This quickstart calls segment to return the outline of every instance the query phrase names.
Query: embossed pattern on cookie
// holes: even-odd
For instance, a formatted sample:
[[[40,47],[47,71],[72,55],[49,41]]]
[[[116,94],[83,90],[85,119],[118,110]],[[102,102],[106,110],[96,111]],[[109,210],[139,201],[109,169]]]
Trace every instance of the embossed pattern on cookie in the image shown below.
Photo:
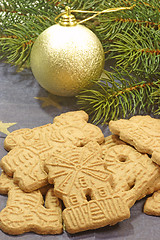
[[[21,189],[27,192],[32,192],[32,191],[40,188],[48,184],[47,178],[47,174],[44,170],[43,165],[43,158],[42,156],[45,150],[44,148],[41,154],[39,153],[41,152],[36,149],[38,148],[32,147],[25,148],[21,147],[15,147],[14,149],[10,151],[7,155],[3,157],[0,164],[5,172],[11,177],[13,176],[14,180],[14,182],[18,184]]]
[[[104,141],[104,137],[102,131],[96,126],[87,122],[88,120],[88,114],[83,111],[72,111],[74,112],[69,112],[61,114],[61,115],[54,118],[53,124],[49,124],[38,127],[31,129],[21,129],[14,131],[7,136],[4,142],[4,146],[6,150],[10,150],[17,146],[32,146],[35,144],[45,144],[49,147],[53,147],[57,146],[57,148],[66,143],[71,144],[77,146],[83,146],[94,138],[100,145]]]
[[[62,199],[66,208],[63,212],[63,217],[66,229],[69,233],[73,233],[96,228],[115,223],[129,217],[130,216],[129,209],[121,197],[117,195],[115,196],[112,190],[112,175],[105,170],[101,155],[101,150],[99,145],[95,142],[91,142],[80,148],[75,147],[59,154],[53,154],[51,158],[45,161],[46,171],[48,171],[48,179],[49,183],[54,184],[54,191],[56,196]],[[113,211],[115,214],[108,214],[109,205],[111,209],[109,211]]]
[[[149,116],[134,116],[128,120],[122,119],[115,121],[110,121],[109,126],[111,132],[119,136],[124,141],[135,147],[139,152],[146,153],[152,155],[152,161],[160,165],[160,119],[155,119]]]
[[[105,139],[104,143],[101,144],[102,156],[103,160],[106,153],[107,153],[108,149],[114,146],[121,145],[121,144],[126,145],[126,143],[119,139],[120,138],[116,135],[109,135],[111,136],[107,136]]]
[[[46,185],[47,183],[47,175],[43,167],[45,160],[49,158],[53,151],[54,152],[65,151],[66,148],[74,146],[80,147],[91,141],[94,138],[98,143],[102,143],[104,141],[104,137],[102,131],[97,127],[91,124],[87,123],[88,119],[88,115],[83,111],[76,111],[62,114],[59,116],[55,117],[53,124],[49,124],[32,129],[23,129],[15,131],[8,135],[5,140],[4,145],[7,150],[11,150],[6,156],[1,159],[0,165],[5,172],[10,176],[14,178],[14,182],[18,184],[23,191],[30,192]]]
[[[46,170],[48,173],[48,179],[49,183],[54,184],[54,191],[57,196],[62,199],[66,207],[87,201],[87,195],[90,195],[91,199],[95,199],[106,196],[112,193],[112,190],[110,186],[112,183],[112,175],[104,169],[104,164],[101,158],[101,154],[100,147],[96,142],[91,142],[83,147],[79,148],[75,147],[71,149],[71,148],[58,154],[52,154],[52,157],[45,162]]]
[[[39,190],[35,191],[31,193],[26,193],[21,190],[18,186],[13,183],[13,179],[9,177],[3,173],[0,177],[0,193],[7,194],[8,191],[8,198],[7,205],[0,213],[0,229],[6,233],[14,235],[18,235],[23,233],[32,231],[41,234],[60,234],[62,231],[62,221],[61,206],[57,198],[53,194],[52,189],[49,190],[46,196],[46,203],[47,201],[46,209],[43,205],[43,198]]]
[[[84,203],[70,207],[66,208],[63,212],[63,218],[65,223],[65,227],[68,232],[73,234],[79,232],[91,229],[95,229],[108,225],[113,225],[125,219],[130,217],[129,209],[127,205],[120,196],[112,196],[94,200],[92,200],[86,203]]]
[[[132,147],[125,144],[121,144],[119,145],[115,145],[109,148],[106,146],[107,150],[106,151],[103,145],[104,157],[105,165],[107,170],[112,173],[113,179],[113,183],[112,185],[113,191],[119,193],[127,203],[130,208],[140,196],[144,196],[147,192],[148,188],[152,185],[155,180],[160,174],[159,167],[151,161],[151,160],[146,154],[142,154],[138,152]]]

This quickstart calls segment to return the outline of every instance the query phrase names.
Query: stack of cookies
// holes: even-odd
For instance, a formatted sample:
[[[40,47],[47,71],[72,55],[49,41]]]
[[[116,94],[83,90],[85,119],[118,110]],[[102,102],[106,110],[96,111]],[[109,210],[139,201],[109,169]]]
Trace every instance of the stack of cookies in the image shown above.
[[[31,129],[22,129],[14,131],[7,136],[4,142],[4,148],[10,152],[1,159],[0,165],[3,171],[0,177],[0,194],[8,194],[8,199],[6,207],[0,213],[0,229],[6,233],[16,235],[31,231],[40,234],[58,234],[62,233],[64,225],[66,231],[72,234],[86,230],[99,228],[108,225],[113,225],[121,221],[130,217],[130,209],[136,201],[144,197],[148,194],[155,192],[146,202],[144,208],[144,212],[148,214],[160,215],[160,190],[160,120],[152,118],[148,116],[136,116],[128,120],[111,121],[108,126],[113,134],[105,138],[100,128],[92,124],[88,123],[88,115],[83,111],[75,111],[61,114],[54,119],[53,124],[49,124],[39,127]]]

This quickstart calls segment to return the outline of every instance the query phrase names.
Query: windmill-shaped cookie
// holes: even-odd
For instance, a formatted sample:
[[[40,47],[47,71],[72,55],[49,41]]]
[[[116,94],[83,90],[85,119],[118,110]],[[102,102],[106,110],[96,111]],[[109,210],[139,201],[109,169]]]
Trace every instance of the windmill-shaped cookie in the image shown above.
[[[57,154],[53,154],[50,159],[46,160],[45,165],[48,172],[48,180],[52,185],[54,182],[54,191],[56,196],[62,199],[66,208],[63,212],[63,218],[66,229],[69,233],[73,233],[91,229],[93,229],[107,225],[111,225],[129,217],[130,215],[128,206],[118,194],[114,195],[111,185],[112,185],[112,175],[105,170],[101,155],[100,145],[95,142],[91,142],[80,148],[75,147],[66,151]]]

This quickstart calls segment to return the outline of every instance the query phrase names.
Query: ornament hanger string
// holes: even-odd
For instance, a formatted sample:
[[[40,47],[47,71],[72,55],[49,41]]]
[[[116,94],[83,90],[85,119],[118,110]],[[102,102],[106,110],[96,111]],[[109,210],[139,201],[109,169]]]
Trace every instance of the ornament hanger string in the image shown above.
[[[113,8],[102,10],[104,11],[93,11],[81,10],[77,10],[69,9],[71,8],[67,6],[65,9],[65,11],[61,13],[55,18],[55,22],[57,23],[57,19],[58,19],[63,15],[67,13],[67,15],[71,15],[70,14],[75,12],[76,13],[90,13],[94,14],[94,15],[78,22],[80,24],[90,20],[96,17],[101,14],[106,13],[119,11],[124,10],[132,10],[136,5],[137,4],[132,5],[134,6],[128,7]]]

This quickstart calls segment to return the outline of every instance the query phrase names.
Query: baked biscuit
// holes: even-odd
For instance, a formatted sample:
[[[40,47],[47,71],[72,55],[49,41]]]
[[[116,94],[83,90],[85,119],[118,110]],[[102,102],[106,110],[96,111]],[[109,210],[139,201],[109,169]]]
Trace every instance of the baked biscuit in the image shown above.
[[[132,147],[120,141],[116,142],[115,139],[111,145],[111,137],[107,137],[110,141],[109,146],[107,145],[108,141],[106,137],[106,144],[102,145],[103,154],[103,158],[105,163],[105,167],[108,172],[112,173],[113,179],[112,187],[113,191],[119,193],[122,197],[127,203],[130,208],[133,204],[141,197],[139,196],[144,197],[147,193],[148,189],[153,183],[160,175],[160,170],[159,166],[153,163],[147,154],[142,154],[138,152]]]
[[[152,161],[160,165],[160,119],[155,119],[149,116],[134,116],[128,120],[122,119],[115,121],[110,121],[109,126],[110,129],[112,133],[117,135],[124,141],[135,147],[138,151],[142,153],[146,153],[152,156]]]
[[[160,190],[160,173],[159,175],[153,182],[146,190],[144,193],[143,191],[143,193],[138,200],[139,200],[146,196],[147,195],[149,195],[159,190]]]
[[[147,199],[144,205],[144,210],[143,208],[144,213],[149,214],[147,215],[151,215],[160,216],[160,190],[158,191],[153,193],[153,195]]]
[[[70,233],[74,233],[91,229],[102,227],[106,225],[112,225],[124,219],[129,218],[130,214],[129,209],[122,197],[114,193],[111,187],[112,183],[112,175],[105,170],[103,161],[101,157],[101,147],[95,142],[91,142],[80,148],[75,147],[57,154],[53,154],[51,158],[45,161],[46,170],[48,173],[48,179],[49,183],[54,184],[54,192],[57,197],[63,200],[65,207],[66,207],[63,212],[63,218],[66,230]]]
[[[17,146],[26,147],[32,146],[36,144],[43,145],[44,143],[49,147],[61,147],[61,144],[69,143],[75,146],[82,146],[84,145],[93,139],[100,144],[104,141],[104,137],[102,131],[96,126],[87,122],[88,120],[88,114],[83,111],[72,111],[74,112],[69,112],[61,114],[61,115],[54,118],[53,124],[49,124],[38,127],[31,129],[26,128],[22,129],[16,130],[11,133],[5,138],[4,145],[5,149],[9,151]]]
[[[3,157],[0,164],[2,168],[6,173],[8,176],[13,177],[14,183],[16,183],[23,191],[27,192],[31,192],[40,188],[48,184],[47,175],[47,174],[44,170],[44,160],[43,155],[48,156],[49,156],[48,151],[46,155],[45,154],[45,145],[43,149],[38,149],[41,147],[37,146],[30,147],[32,146],[29,147],[16,147],[10,151],[7,155]]]
[[[32,231],[39,234],[60,234],[62,231],[62,221],[61,206],[59,201],[53,194],[53,190],[51,189],[47,192],[46,197],[46,207],[43,206],[43,199],[42,195],[39,190],[35,191],[31,193],[26,193],[21,190],[18,186],[13,183],[13,179],[7,176],[7,175],[3,173],[0,177],[0,193],[4,194],[8,194],[8,198],[7,205],[0,213],[0,229],[6,233],[14,235],[18,235],[23,233]]]
[[[53,152],[65,151],[66,148],[74,146],[80,147],[91,141],[94,138],[99,144],[104,141],[104,137],[102,131],[97,127],[87,122],[89,116],[83,111],[76,111],[62,114],[59,116],[55,117],[53,124],[46,125],[32,129],[21,129],[13,132],[7,136],[5,140],[4,145],[7,150],[11,150],[7,155],[2,158],[0,165],[5,172],[10,176],[13,177],[15,183],[19,185],[22,190],[27,192],[31,192],[44,186],[48,184],[46,171],[45,173],[44,168],[44,164],[45,160],[49,158]]]

